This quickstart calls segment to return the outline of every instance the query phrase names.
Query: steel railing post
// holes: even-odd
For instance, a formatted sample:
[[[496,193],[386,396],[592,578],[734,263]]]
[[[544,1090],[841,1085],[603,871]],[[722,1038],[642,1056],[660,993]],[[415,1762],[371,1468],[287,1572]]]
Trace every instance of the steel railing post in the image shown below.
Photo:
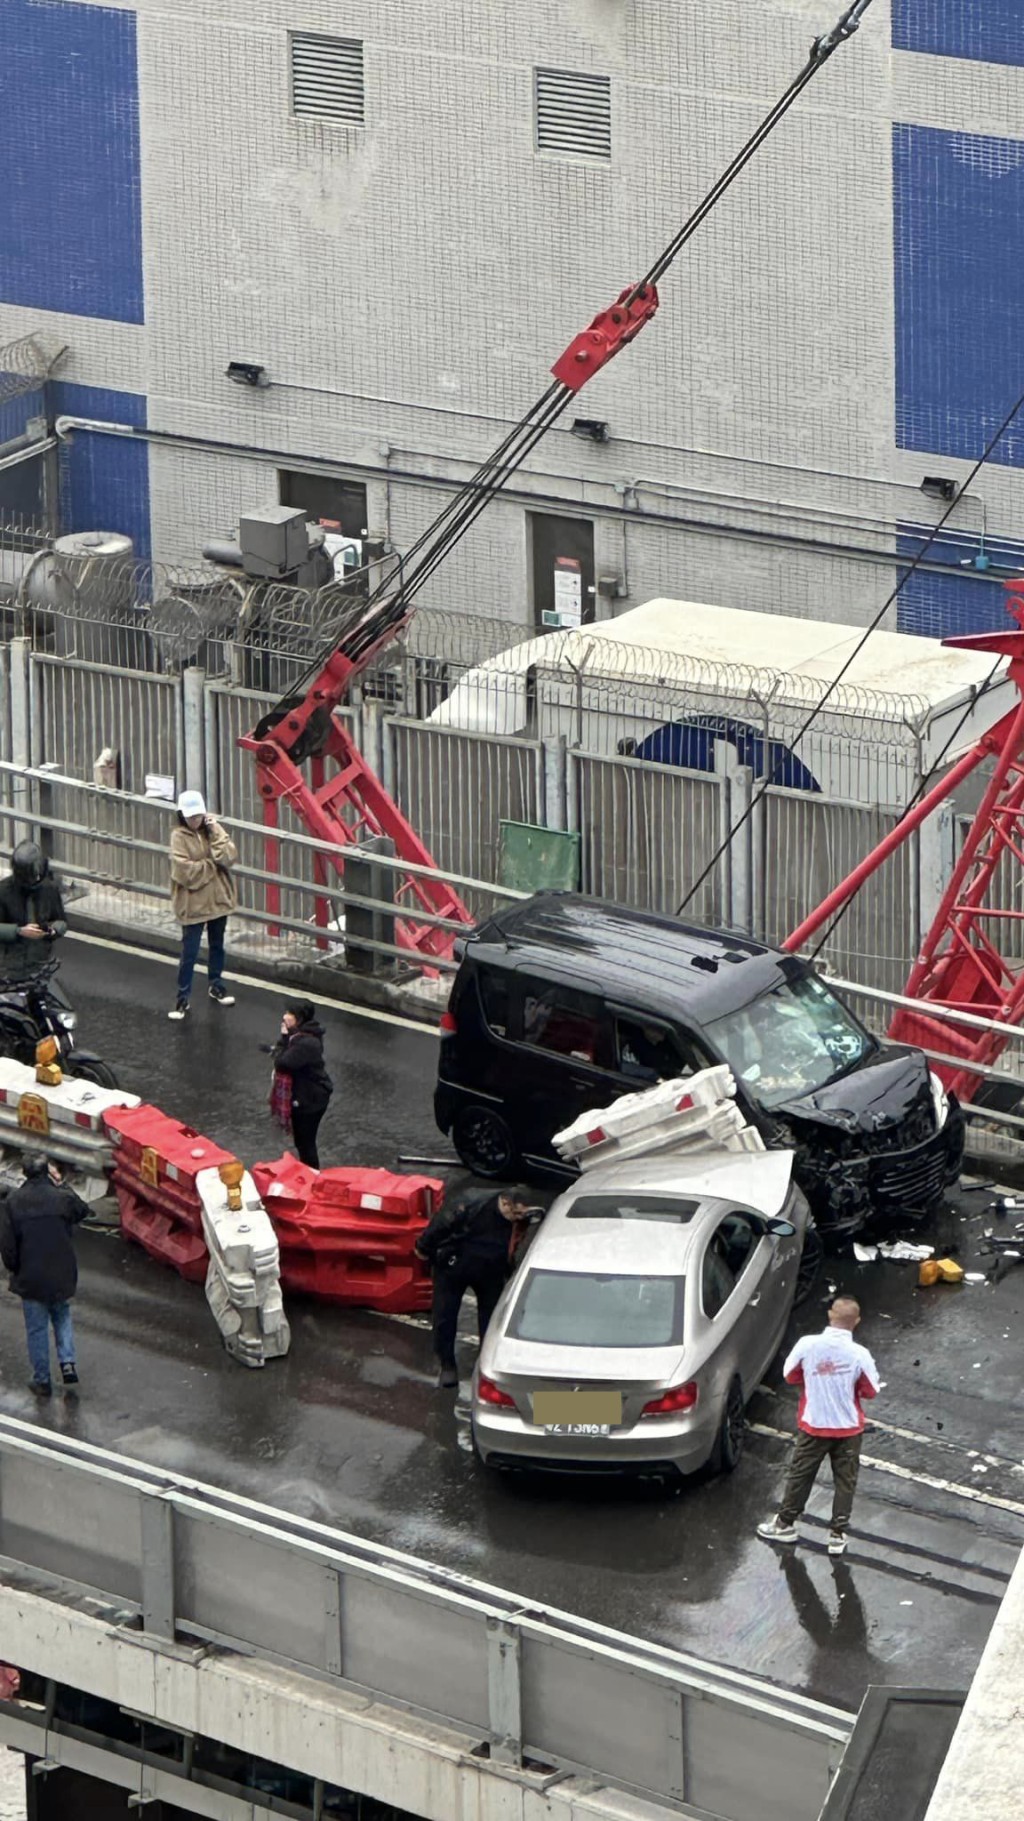
[[[487,1621],[488,1645],[488,1703],[490,1734],[490,1755],[492,1761],[517,1766],[522,1762],[522,1658],[520,1629],[515,1621],[491,1616]]]
[[[175,1627],[174,1504],[167,1493],[143,1493],[141,1500],[141,1606],[144,1631],[154,1637],[174,1642]]]

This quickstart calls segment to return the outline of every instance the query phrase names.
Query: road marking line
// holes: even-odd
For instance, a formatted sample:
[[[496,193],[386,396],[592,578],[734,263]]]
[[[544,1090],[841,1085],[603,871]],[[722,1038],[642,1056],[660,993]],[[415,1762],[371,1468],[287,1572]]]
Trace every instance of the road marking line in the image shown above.
[[[1024,1503],[1003,1498],[966,1485],[915,1472],[898,1464],[862,1454],[860,1465],[937,1491],[951,1493],[967,1500],[1010,1512],[1024,1519]],[[790,1441],[794,1439],[792,1433],[762,1424],[754,1423],[749,1425],[751,1432],[772,1438]]]
[[[871,1414],[867,1418],[868,1428],[927,1446],[965,1455],[976,1462],[995,1468],[1004,1468],[1017,1474],[1024,1474],[1024,1464],[1010,1457],[981,1452],[941,1435],[928,1435],[888,1423]],[[777,1393],[771,1386],[759,1384],[756,1392],[777,1401]]]
[[[229,977],[230,983],[278,995],[300,993],[312,1003],[350,1015],[437,1037],[439,1032],[436,1026],[396,1014],[335,999],[305,988],[251,977],[231,971]],[[99,947],[177,968],[179,958],[159,951],[120,942],[79,931],[68,931],[68,940]]]

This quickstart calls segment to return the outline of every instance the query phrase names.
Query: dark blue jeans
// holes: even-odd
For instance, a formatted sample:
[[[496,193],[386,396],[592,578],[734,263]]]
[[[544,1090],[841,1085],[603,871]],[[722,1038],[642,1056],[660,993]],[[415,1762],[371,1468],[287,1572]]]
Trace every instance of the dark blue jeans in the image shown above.
[[[66,1301],[49,1304],[23,1299],[23,1309],[29,1357],[34,1380],[39,1384],[48,1384],[50,1379],[49,1329],[52,1322],[58,1360],[61,1366],[75,1364],[75,1347],[70,1303]]]
[[[211,987],[221,982],[225,963],[225,935],[227,916],[209,920],[205,926],[201,922],[183,926],[181,955],[178,973],[177,992],[179,999],[189,1000],[191,992],[193,976],[205,927],[208,938],[208,976]]]

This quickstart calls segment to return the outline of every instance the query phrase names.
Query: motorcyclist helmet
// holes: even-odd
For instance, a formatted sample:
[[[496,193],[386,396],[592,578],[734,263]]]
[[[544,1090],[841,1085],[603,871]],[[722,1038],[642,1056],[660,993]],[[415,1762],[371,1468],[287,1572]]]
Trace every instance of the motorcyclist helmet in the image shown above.
[[[27,840],[21,842],[14,848],[12,856],[12,872],[15,879],[22,887],[31,888],[40,884],[48,870],[48,863],[40,846],[35,842]]]

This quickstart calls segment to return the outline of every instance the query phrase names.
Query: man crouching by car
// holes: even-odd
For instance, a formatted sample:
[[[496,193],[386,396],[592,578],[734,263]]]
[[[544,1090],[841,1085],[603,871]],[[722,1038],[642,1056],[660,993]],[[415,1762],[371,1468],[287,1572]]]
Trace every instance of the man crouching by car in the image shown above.
[[[518,1186],[495,1193],[464,1194],[434,1217],[417,1241],[414,1250],[433,1268],[433,1346],[439,1362],[438,1388],[457,1389],[459,1381],[455,1352],[458,1315],[467,1289],[476,1295],[480,1343],[504,1288],[513,1258],[520,1254],[532,1209],[529,1190]]]

